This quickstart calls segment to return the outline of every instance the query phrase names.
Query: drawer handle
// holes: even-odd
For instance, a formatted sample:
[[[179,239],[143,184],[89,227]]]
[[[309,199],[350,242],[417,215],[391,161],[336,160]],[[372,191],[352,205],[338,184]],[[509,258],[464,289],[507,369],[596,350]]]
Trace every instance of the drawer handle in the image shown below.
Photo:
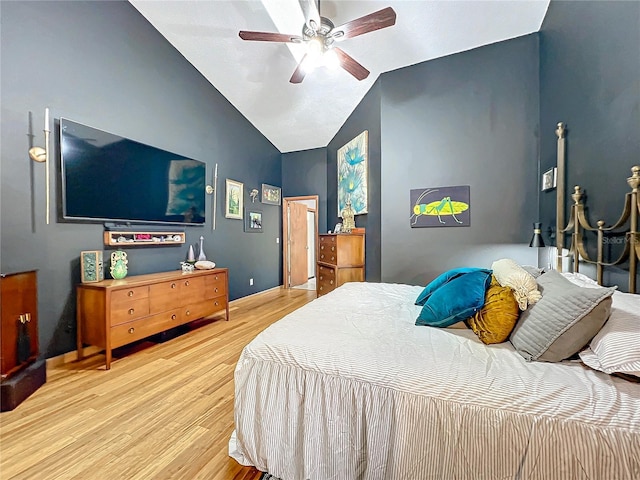
[[[321,250],[324,250],[324,245],[321,245],[320,249],[321,247]]]
[[[335,246],[332,246],[331,249],[332,252],[335,251]]]
[[[324,257],[324,254],[321,254],[320,258],[323,259],[324,259],[325,255]]]
[[[332,280],[330,280],[330,284],[333,285],[334,281]]]
[[[189,281],[187,281],[189,280],[185,281],[185,286],[189,286]]]
[[[218,292],[218,288],[215,288],[214,291],[214,293],[217,293]]]
[[[335,260],[335,256],[332,256],[331,259],[333,262]]]
[[[133,334],[135,329],[133,328],[135,327],[130,327],[132,328],[129,328],[128,332],[129,334]]]
[[[213,278],[216,280],[218,280],[218,276],[217,275]]]
[[[218,301],[216,301],[214,305],[217,306],[219,305]]]
[[[129,315],[133,315],[134,313],[134,308],[130,308],[128,311]]]
[[[323,286],[321,286],[320,285],[319,290],[323,290]]]
[[[188,316],[190,315],[190,311],[188,309],[186,312],[187,317]]]
[[[172,289],[175,289],[176,288],[176,284],[174,283],[172,283],[171,286]]]
[[[321,280],[323,280],[323,276],[321,274],[320,279]]]
[[[176,320],[176,318],[177,318],[175,314],[174,313],[171,317],[172,320]]]
[[[128,294],[129,297],[131,297],[135,294],[134,293],[133,291],[129,291]]]

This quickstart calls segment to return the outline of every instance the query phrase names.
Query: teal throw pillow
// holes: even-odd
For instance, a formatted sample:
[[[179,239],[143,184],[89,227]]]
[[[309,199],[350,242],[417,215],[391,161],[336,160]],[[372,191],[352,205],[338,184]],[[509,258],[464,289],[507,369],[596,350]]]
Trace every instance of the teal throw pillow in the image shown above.
[[[416,321],[416,325],[424,325],[444,328],[469,318],[484,306],[486,292],[491,282],[491,270],[477,270],[459,275],[437,288],[427,299]]]
[[[489,270],[471,267],[463,267],[459,268],[448,270],[437,277],[427,285],[417,298],[414,305],[424,305],[427,300],[436,290],[455,278],[468,273],[481,271],[486,272],[491,275],[491,270]]]

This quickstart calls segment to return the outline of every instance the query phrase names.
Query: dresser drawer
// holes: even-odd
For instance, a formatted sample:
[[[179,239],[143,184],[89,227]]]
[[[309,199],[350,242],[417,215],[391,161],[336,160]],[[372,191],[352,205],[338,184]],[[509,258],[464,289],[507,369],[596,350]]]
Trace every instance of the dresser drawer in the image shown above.
[[[112,307],[116,305],[129,302],[133,300],[144,299],[148,298],[149,294],[149,286],[142,286],[140,287],[132,287],[132,288],[116,290],[111,293],[111,303]]]
[[[336,272],[334,268],[329,267],[321,265],[318,265],[317,290],[317,295],[319,296],[329,292],[336,288]]]
[[[186,276],[181,279],[180,294],[182,304],[184,305],[205,300],[205,277],[201,276],[194,276],[192,277]]]
[[[150,314],[160,313],[168,310],[177,305],[181,299],[181,290],[183,283],[182,281],[175,280],[173,281],[165,282],[154,284],[149,286],[149,304]]]
[[[213,298],[227,294],[226,289],[227,280],[226,279],[226,274],[222,273],[219,274],[209,275],[205,277],[205,298]]]
[[[338,254],[336,244],[329,241],[324,242],[320,242],[318,256],[318,261],[328,263],[334,265],[338,265]],[[330,237],[331,240],[335,240],[335,237]]]
[[[116,325],[131,321],[149,315],[149,298],[140,298],[135,300],[131,300],[127,302],[111,302],[111,325]]]
[[[137,320],[125,323],[112,327],[110,331],[111,337],[111,348],[116,348],[178,326],[182,323],[181,310],[177,309]]]
[[[226,308],[226,296],[207,300],[202,302],[196,303],[184,308],[182,317],[183,323],[187,323],[193,320],[208,316],[221,310]]]

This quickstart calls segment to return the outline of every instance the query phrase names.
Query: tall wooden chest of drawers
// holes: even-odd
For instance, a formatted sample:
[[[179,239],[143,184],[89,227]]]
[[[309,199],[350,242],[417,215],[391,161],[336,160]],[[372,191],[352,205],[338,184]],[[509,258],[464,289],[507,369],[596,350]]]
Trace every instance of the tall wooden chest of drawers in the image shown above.
[[[354,281],[365,281],[365,239],[364,234],[353,234],[323,234],[319,235],[317,258],[317,297],[327,293],[344,283]]]
[[[222,267],[210,270],[197,270],[187,273],[179,271],[133,276],[120,280],[107,280],[95,283],[82,284],[77,287],[77,343],[78,359],[83,359],[83,346],[88,343],[105,349],[106,361],[106,369],[110,368],[113,349],[210,315],[222,310],[226,310],[226,318],[229,319],[228,297],[228,271]]]

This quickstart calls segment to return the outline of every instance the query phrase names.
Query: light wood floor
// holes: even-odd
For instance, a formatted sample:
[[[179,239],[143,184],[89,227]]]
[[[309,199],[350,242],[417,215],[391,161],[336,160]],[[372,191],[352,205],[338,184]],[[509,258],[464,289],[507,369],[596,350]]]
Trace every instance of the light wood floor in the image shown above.
[[[262,330],[285,315],[315,298],[316,292],[279,288],[232,302],[230,320],[217,316],[177,338],[161,343],[142,342],[133,348],[116,350],[110,371],[104,369],[104,354],[97,354],[82,361],[69,363],[49,369],[47,382],[14,410],[0,414],[0,476],[1,480],[20,479],[81,479],[101,480],[168,479],[247,480],[260,478],[260,472],[253,468],[242,467],[228,456],[228,441],[233,428],[234,368],[242,348]]]

